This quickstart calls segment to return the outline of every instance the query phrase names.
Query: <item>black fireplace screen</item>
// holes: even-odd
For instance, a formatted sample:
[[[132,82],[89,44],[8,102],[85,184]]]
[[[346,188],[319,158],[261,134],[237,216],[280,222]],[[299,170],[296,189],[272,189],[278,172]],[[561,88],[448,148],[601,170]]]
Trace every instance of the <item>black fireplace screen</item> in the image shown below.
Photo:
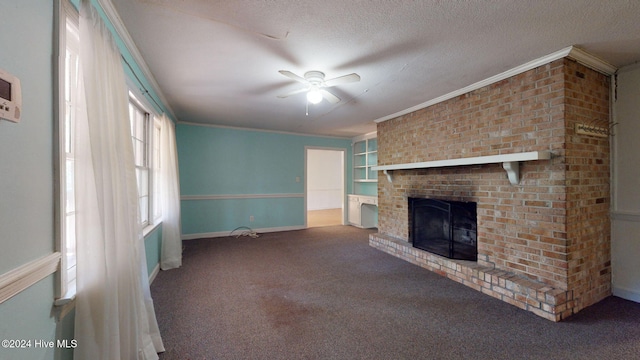
[[[410,239],[414,247],[439,255],[453,259],[477,261],[477,219],[475,202],[464,202],[419,198],[409,198],[409,205],[411,217],[410,234]]]

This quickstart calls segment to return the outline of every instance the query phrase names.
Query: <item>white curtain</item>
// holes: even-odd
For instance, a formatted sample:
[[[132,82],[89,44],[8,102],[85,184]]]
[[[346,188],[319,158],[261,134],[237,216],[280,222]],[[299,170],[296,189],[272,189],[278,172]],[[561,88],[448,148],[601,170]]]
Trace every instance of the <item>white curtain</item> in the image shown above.
[[[84,89],[86,114],[78,114],[76,128],[76,191],[77,284],[75,334],[78,345],[74,352],[74,359],[124,360],[133,359],[158,359],[157,352],[164,351],[157,324],[149,289],[143,239],[139,222],[137,187],[128,110],[128,93],[119,51],[110,33],[89,0],[82,0],[80,8],[80,58]]]
[[[174,124],[164,113],[161,118],[162,123],[161,132],[161,164],[160,168],[161,174],[161,187],[162,209],[163,220],[162,227],[161,270],[167,270],[180,267],[182,263],[182,245],[181,238],[180,205],[179,180],[178,172],[177,151]]]

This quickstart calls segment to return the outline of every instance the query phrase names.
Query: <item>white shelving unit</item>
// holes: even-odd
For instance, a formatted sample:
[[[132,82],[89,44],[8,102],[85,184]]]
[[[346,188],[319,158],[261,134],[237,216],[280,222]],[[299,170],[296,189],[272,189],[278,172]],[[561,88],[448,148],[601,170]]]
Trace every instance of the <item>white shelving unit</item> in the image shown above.
[[[371,228],[377,226],[377,189],[378,173],[374,168],[377,164],[378,158],[377,154],[378,150],[376,134],[371,133],[353,139],[353,193],[348,196],[348,220],[351,225],[364,228]]]
[[[354,182],[377,182],[377,171],[373,170],[373,167],[377,165],[377,138],[373,138],[369,139],[366,139],[359,141],[353,143],[353,178]]]

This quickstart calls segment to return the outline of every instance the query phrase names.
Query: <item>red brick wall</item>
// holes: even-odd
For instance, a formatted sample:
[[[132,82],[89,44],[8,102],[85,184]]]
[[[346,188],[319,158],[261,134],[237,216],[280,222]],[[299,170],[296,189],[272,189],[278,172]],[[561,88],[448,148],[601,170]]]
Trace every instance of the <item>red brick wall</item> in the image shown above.
[[[574,127],[575,122],[591,122],[594,117],[608,119],[609,82],[607,77],[568,59],[561,59],[502,81],[415,112],[378,124],[378,165],[385,165],[544,150],[552,151],[553,159],[524,162],[520,166],[521,177],[519,185],[510,184],[500,164],[394,171],[392,184],[380,173],[378,186],[379,208],[378,233],[407,241],[408,237],[408,197],[427,197],[478,202],[478,264],[504,270],[539,281],[561,290],[572,290],[586,295],[578,307],[586,306],[600,299],[610,292],[609,208],[609,139],[575,134]]]

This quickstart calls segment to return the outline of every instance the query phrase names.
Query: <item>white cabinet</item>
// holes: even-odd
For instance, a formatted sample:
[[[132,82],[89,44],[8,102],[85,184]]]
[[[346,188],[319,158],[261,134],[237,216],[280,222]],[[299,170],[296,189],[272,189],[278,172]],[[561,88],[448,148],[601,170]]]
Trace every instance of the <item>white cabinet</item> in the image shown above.
[[[363,228],[370,228],[377,227],[377,219],[378,215],[377,208],[377,197],[373,196],[357,195],[348,195],[348,220],[351,225]]]

